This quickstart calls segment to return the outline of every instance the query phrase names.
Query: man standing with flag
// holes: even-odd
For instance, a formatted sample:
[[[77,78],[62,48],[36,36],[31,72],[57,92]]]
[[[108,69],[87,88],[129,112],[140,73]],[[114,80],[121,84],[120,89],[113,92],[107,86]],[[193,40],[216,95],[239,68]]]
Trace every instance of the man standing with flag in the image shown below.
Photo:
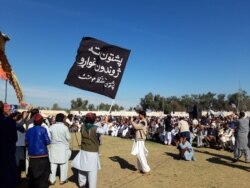
[[[89,187],[90,188],[96,188],[97,182],[97,172],[101,169],[98,150],[99,152],[99,143],[98,139],[97,134],[104,134],[106,131],[108,127],[107,122],[108,124],[108,116],[105,117],[105,122],[103,127],[98,127],[94,125],[96,118],[96,114],[90,112],[86,114],[84,123],[81,130],[81,149],[77,155],[73,160],[72,162],[72,166],[77,169],[78,169],[78,179],[80,188],[86,188],[88,183]]]

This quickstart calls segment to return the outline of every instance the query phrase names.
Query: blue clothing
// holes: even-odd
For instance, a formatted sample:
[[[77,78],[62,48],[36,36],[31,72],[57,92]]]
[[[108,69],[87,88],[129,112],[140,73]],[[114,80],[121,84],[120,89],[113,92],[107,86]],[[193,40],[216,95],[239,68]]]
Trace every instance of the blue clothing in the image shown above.
[[[185,132],[180,132],[180,137],[186,137],[186,138],[189,142],[190,138],[190,132],[188,131],[183,131]]]
[[[44,127],[40,126],[35,126],[27,130],[25,141],[26,139],[26,143],[28,146],[28,153],[30,157],[37,157],[48,156],[48,152],[47,145],[51,144],[50,143],[50,140],[46,129]]]
[[[236,128],[235,127],[235,122],[233,121],[229,123],[229,127],[232,129]]]
[[[179,144],[179,148],[182,149],[188,149],[184,152],[184,156],[183,156],[185,160],[194,160],[194,151],[191,145],[187,140],[184,144],[182,143]]]

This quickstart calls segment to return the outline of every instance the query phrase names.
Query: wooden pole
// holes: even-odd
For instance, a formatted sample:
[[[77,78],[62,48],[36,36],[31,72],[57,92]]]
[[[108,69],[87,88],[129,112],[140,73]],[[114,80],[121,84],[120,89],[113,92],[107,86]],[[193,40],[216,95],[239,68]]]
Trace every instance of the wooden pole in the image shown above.
[[[7,90],[8,80],[6,80],[5,87],[5,103],[7,103]]]
[[[109,110],[109,114],[111,114],[111,111],[115,100],[113,100]]]

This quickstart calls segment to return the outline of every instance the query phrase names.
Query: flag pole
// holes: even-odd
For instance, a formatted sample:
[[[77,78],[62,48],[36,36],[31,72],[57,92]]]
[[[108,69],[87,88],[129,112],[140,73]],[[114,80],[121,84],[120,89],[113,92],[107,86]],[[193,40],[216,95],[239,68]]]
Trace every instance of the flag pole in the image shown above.
[[[109,114],[111,114],[111,111],[115,100],[113,100],[109,110]]]
[[[5,103],[7,103],[7,81],[6,79],[5,88]]]

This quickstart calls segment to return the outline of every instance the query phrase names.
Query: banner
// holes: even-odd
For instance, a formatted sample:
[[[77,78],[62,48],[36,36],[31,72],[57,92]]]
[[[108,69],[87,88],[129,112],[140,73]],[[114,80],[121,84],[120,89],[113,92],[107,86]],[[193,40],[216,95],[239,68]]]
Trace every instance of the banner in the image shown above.
[[[81,42],[79,48],[77,52],[76,60],[70,70],[64,83],[65,84],[81,89],[90,91],[104,95],[113,99],[115,98],[126,64],[130,53],[130,50],[125,49],[117,46],[106,43],[97,39],[88,37],[84,37]]]

